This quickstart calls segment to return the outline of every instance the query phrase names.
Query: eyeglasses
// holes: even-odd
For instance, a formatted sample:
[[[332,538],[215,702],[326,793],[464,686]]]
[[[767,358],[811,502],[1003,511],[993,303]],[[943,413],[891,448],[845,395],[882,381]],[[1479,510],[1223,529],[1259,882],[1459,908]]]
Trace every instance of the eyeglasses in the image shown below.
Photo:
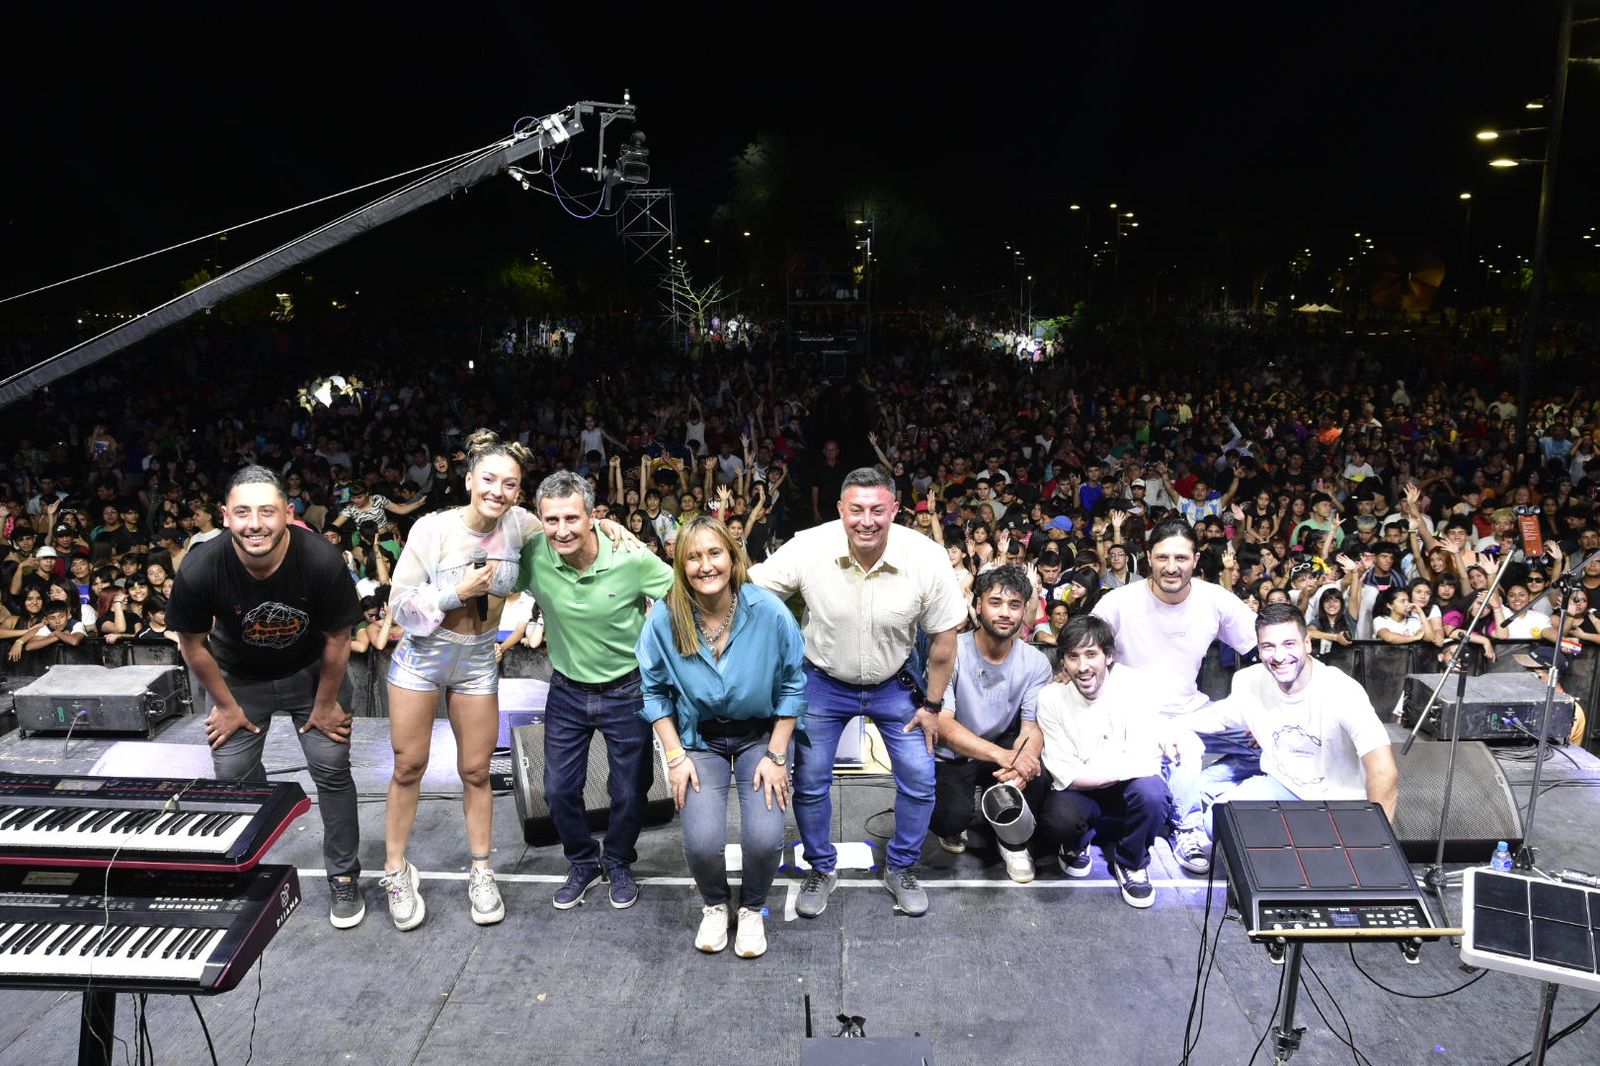
[[[1542,575],[1530,574],[1527,580],[1531,584],[1545,584],[1548,580]]]

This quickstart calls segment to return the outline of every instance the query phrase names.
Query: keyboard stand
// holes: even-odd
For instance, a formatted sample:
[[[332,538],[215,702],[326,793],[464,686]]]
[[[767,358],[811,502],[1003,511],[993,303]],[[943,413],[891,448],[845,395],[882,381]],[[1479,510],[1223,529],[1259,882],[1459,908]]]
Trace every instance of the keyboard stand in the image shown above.
[[[110,990],[90,989],[82,992],[78,1066],[114,1066],[116,992]]]

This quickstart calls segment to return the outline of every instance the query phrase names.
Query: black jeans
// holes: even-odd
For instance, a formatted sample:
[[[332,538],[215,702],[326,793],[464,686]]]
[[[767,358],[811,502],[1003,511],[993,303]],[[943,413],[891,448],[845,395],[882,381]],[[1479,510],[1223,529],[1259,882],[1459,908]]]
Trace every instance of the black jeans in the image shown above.
[[[939,837],[953,838],[968,828],[976,811],[977,799],[975,791],[980,788],[985,789],[997,783],[994,773],[1000,768],[997,764],[961,757],[953,761],[938,760],[935,769],[935,798],[930,830]],[[1040,816],[1041,806],[1051,790],[1051,779],[1048,772],[1042,772],[1022,789],[1025,802],[1038,820]],[[995,741],[1002,747],[1008,748],[1015,744],[1018,729],[1012,728]]]

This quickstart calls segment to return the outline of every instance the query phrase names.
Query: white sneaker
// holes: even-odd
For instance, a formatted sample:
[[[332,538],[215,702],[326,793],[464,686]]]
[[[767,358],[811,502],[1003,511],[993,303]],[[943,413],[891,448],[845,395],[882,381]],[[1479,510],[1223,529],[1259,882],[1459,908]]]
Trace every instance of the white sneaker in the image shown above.
[[[504,920],[506,910],[492,870],[486,868],[470,867],[469,872],[468,892],[473,922],[479,925],[492,925]]]
[[[741,958],[755,958],[764,954],[768,948],[764,930],[764,920],[761,911],[742,907],[737,912],[737,929],[735,939],[735,954]]]
[[[1013,849],[1003,846],[999,849],[1003,859],[1006,871],[1011,880],[1020,884],[1030,883],[1035,877],[1035,869],[1033,859],[1027,848]]]
[[[417,889],[418,873],[415,867],[407,860],[402,868],[381,878],[380,884],[386,892],[390,916],[396,928],[403,931],[413,929],[423,922],[426,912],[425,904]]]
[[[703,905],[703,916],[695,940],[695,947],[700,951],[706,953],[716,953],[721,951],[727,946],[729,922],[728,904]]]

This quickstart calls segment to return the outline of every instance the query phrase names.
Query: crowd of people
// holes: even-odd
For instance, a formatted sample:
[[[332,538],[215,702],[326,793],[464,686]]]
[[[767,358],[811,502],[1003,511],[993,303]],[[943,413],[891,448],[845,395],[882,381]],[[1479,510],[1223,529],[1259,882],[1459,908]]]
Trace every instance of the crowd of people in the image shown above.
[[[245,368],[237,392],[208,385],[194,349],[168,354],[182,373],[161,400],[119,387],[113,372],[40,406],[13,445],[0,493],[5,617],[10,657],[91,638],[175,641],[216,705],[207,723],[221,775],[255,774],[268,692],[295,678],[294,713],[323,802],[335,925],[361,920],[352,816],[341,814],[349,773],[340,655],[386,648],[396,765],[390,789],[384,885],[396,926],[414,928],[426,912],[406,850],[438,692],[446,691],[460,751],[473,919],[489,925],[505,915],[489,864],[488,761],[500,657],[516,643],[546,643],[552,667],[546,785],[572,873],[554,903],[568,910],[602,879],[616,907],[638,897],[630,871],[655,732],[685,824],[685,849],[708,908],[697,944],[720,950],[734,901],[718,864],[722,807],[738,787],[749,855],[766,853],[780,814],[792,804],[809,868],[798,911],[820,915],[834,882],[827,785],[840,726],[861,713],[879,722],[899,794],[884,883],[902,911],[928,907],[913,871],[929,828],[948,851],[963,851],[977,783],[1011,783],[1029,799],[1070,876],[1088,873],[1087,839],[1098,831],[1126,900],[1148,906],[1148,849],[1171,826],[1174,856],[1196,874],[1209,869],[1209,811],[1232,788],[1303,795],[1313,777],[1393,806],[1392,780],[1366,719],[1335,716],[1339,655],[1357,640],[1444,645],[1464,632],[1482,657],[1518,640],[1538,667],[1599,642],[1600,561],[1580,565],[1562,646],[1556,646],[1557,577],[1598,550],[1600,403],[1582,386],[1536,399],[1521,446],[1513,439],[1518,410],[1478,338],[1361,338],[1229,329],[1086,338],[1043,363],[987,346],[981,324],[944,315],[897,330],[840,380],[768,344],[698,344],[667,360],[617,319],[589,322],[557,358],[488,360],[483,370],[449,369],[397,341],[326,405],[283,380],[283,366]],[[230,559],[267,585],[285,575],[249,562],[278,551],[342,591],[258,595],[261,617],[210,624]],[[1346,735],[1309,773],[1306,752],[1262,749],[1260,711],[1317,715],[1304,729]],[[589,736],[600,730],[609,748],[612,824],[602,845],[591,839],[580,800]],[[1082,726],[1118,675],[1153,717],[1118,721],[1119,751],[1101,750]],[[1194,684],[1201,656],[1218,639],[1245,663],[1229,701],[1213,706]],[[747,857],[735,950],[760,954],[764,867]],[[1034,847],[999,841],[1008,874],[1030,879]]]

